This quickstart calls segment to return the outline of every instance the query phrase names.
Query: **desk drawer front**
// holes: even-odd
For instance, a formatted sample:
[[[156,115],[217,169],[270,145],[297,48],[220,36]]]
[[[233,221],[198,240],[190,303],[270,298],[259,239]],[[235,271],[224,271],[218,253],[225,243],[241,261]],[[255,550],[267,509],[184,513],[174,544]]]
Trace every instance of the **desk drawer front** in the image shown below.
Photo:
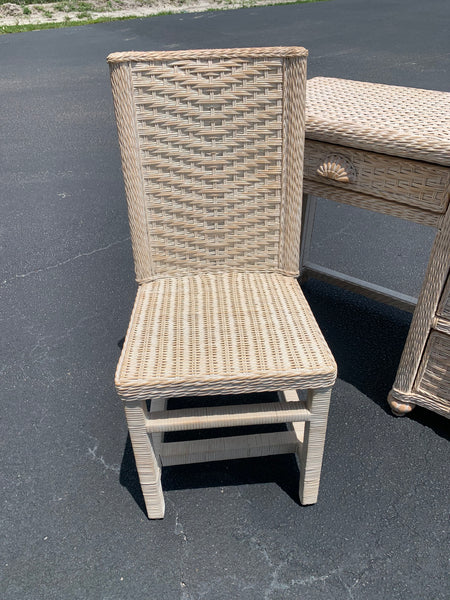
[[[365,194],[418,207],[438,213],[445,212],[448,202],[450,190],[450,169],[444,167],[416,161],[388,156],[310,140],[305,141],[305,151],[304,178]]]
[[[443,406],[450,412],[450,336],[444,333],[432,331],[423,358],[415,386],[418,392],[423,394],[434,400]]]

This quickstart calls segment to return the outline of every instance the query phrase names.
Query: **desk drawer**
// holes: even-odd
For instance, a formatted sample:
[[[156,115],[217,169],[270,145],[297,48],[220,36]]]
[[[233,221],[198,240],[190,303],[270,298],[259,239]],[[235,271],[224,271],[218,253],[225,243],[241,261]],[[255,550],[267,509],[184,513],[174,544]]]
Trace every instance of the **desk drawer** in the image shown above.
[[[450,413],[450,336],[444,333],[432,331],[426,347],[420,368],[418,374],[415,387],[418,392],[428,397],[438,404],[440,408]]]
[[[444,213],[448,204],[450,189],[450,168],[417,161],[394,157],[306,139],[305,146],[304,178],[310,180],[329,184],[336,187],[414,206],[438,213]]]

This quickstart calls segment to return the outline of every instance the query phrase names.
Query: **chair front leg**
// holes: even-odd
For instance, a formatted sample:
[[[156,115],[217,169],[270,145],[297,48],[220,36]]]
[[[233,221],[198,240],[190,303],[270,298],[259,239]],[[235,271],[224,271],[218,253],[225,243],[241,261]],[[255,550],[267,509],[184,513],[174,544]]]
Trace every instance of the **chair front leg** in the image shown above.
[[[326,432],[329,406],[331,392],[331,388],[315,389],[308,390],[307,405],[312,414],[312,420],[305,423],[304,437],[301,451],[300,466],[300,482],[299,491],[300,501],[303,505],[314,504],[317,502]]]
[[[147,513],[149,519],[158,519],[164,517],[165,505],[161,484],[161,467],[153,449],[149,434],[146,429],[146,405],[145,401],[125,401],[124,405],[128,428],[133,449],[137,469],[146,507]]]

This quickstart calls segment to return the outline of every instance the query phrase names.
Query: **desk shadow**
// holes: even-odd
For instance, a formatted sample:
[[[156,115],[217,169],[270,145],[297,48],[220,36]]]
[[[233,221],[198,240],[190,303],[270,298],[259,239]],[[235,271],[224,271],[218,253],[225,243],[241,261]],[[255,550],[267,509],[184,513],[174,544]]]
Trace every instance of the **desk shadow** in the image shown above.
[[[406,312],[325,283],[312,279],[301,286],[338,365],[338,377],[352,385],[394,418],[387,401],[387,396],[392,387],[411,321],[412,315]],[[439,435],[448,439],[449,435],[448,421],[443,417],[417,406],[407,417],[432,429]]]

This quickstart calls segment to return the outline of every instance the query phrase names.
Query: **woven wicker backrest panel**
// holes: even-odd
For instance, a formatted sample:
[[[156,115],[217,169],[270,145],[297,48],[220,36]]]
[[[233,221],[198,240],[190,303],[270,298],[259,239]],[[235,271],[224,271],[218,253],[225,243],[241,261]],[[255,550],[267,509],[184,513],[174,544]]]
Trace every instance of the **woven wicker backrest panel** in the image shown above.
[[[287,180],[292,171],[284,142],[289,126],[286,89],[286,56],[267,53],[254,55],[248,50],[234,53],[150,53],[132,56],[136,60],[123,61],[112,64],[112,80],[119,131],[129,128],[129,139],[121,142],[122,157],[129,150],[123,146],[130,143],[136,147],[134,161],[123,160],[124,176],[135,180],[135,190],[127,190],[137,275],[140,281],[162,276],[173,276],[195,271],[228,270],[254,270],[296,272],[298,265],[291,254],[298,243],[301,182],[293,186]],[[291,103],[299,122],[292,128],[290,156],[296,152],[295,163],[302,159],[302,104],[296,99],[304,90],[305,56],[290,58],[300,64],[295,74],[298,88]],[[119,79],[124,81],[131,99],[132,112],[124,117],[118,104],[124,101]]]

